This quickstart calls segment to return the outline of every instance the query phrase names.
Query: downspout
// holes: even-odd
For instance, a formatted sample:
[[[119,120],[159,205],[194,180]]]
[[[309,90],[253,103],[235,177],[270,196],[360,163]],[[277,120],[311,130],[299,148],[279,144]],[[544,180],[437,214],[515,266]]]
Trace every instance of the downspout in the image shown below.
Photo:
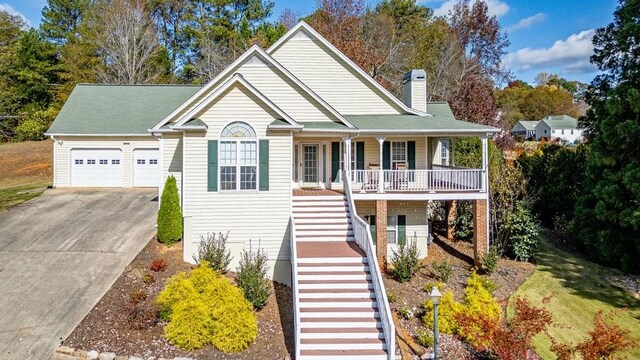
[[[57,187],[57,178],[56,173],[57,161],[56,163],[57,155],[56,156],[57,151],[56,146],[57,142],[54,135],[51,135],[50,138],[51,138],[53,142],[52,146],[53,146],[53,172],[52,176],[53,182],[52,187],[55,188]]]

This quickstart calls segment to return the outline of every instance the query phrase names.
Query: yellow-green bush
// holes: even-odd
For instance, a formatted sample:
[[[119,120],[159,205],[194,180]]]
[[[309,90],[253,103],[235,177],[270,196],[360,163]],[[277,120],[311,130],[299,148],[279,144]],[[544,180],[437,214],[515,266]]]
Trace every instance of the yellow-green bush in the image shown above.
[[[453,334],[457,333],[458,329],[456,318],[457,314],[461,311],[461,304],[455,301],[454,296],[452,291],[448,290],[443,293],[438,306],[438,330],[440,333]],[[434,322],[433,304],[429,298],[423,306],[425,310],[425,314],[423,317],[423,322],[426,327],[433,328]]]
[[[465,300],[462,310],[471,323],[481,324],[480,318],[498,321],[501,317],[502,313],[502,308],[493,297],[491,293],[492,287],[492,283],[473,272],[467,283],[465,290]],[[477,339],[477,335],[485,330],[479,326],[468,326],[464,333],[460,332],[459,334],[464,337],[467,341],[473,345],[482,345]]]
[[[198,349],[212,343],[212,334],[214,327],[214,322],[211,316],[209,309],[200,298],[190,300],[182,301],[176,304],[171,314],[169,323],[165,328],[165,335],[170,342],[180,348],[188,351]]]
[[[162,314],[169,319],[169,323],[165,328],[165,334],[171,343],[186,350],[193,350],[212,344],[221,351],[228,352],[237,352],[245,350],[255,339],[257,335],[257,319],[252,310],[252,305],[245,299],[241,290],[232,284],[230,280],[218,274],[207,264],[202,264],[188,273],[181,273],[174,276],[169,280],[166,287],[158,296],[156,300]]]

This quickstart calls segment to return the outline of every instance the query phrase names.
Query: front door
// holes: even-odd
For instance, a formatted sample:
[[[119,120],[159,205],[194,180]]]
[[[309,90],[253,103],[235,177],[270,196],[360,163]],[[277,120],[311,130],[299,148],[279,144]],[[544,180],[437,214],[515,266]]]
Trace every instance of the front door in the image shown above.
[[[302,186],[319,186],[319,144],[302,144],[302,160],[303,158],[302,167]]]

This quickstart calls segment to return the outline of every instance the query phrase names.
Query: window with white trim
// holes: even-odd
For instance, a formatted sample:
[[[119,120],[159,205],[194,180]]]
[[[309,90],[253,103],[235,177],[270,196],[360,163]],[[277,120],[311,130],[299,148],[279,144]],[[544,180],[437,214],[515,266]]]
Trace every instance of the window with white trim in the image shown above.
[[[407,142],[391,142],[391,169],[397,169],[397,165],[403,163],[401,164],[406,164],[407,160]]]
[[[83,164],[83,160],[81,159],[76,159],[75,162],[75,164]]]
[[[440,165],[448,166],[450,163],[450,140],[448,139],[439,139],[439,151]]]
[[[397,216],[387,216],[387,240],[389,244],[397,244],[397,237],[398,233],[397,228]]]
[[[87,164],[95,164],[96,163],[95,160],[89,159],[88,161],[87,159]]]
[[[137,159],[137,164],[141,165],[145,164],[146,160],[145,162],[145,159]]]
[[[221,133],[221,137],[219,154],[220,178],[220,190],[257,190],[257,174],[258,150],[256,134],[253,128],[249,125],[243,122],[237,121],[226,126]]]
[[[113,159],[112,162],[113,165],[116,165],[120,164],[120,160],[118,159]]]
[[[150,159],[149,162],[149,164],[156,165],[158,162],[158,160],[156,159]]]

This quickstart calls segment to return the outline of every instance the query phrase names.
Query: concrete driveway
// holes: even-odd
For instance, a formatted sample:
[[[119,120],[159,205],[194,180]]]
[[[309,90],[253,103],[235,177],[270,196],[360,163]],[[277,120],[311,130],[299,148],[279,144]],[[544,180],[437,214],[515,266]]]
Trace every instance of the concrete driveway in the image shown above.
[[[68,335],[116,280],[126,266],[144,246],[155,233],[155,216],[157,208],[157,189],[132,189],[68,190],[56,189],[46,191],[42,196],[12,208],[0,214],[0,359],[48,359],[60,341]]]

